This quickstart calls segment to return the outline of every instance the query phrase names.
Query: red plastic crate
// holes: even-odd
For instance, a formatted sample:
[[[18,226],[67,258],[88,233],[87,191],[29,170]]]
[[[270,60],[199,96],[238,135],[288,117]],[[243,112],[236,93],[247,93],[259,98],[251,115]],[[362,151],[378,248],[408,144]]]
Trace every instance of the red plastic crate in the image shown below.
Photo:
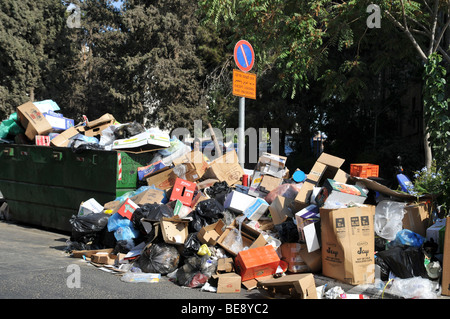
[[[350,175],[364,178],[371,177],[378,177],[379,173],[379,166],[374,164],[364,163],[359,163],[357,164],[351,164],[350,167]]]

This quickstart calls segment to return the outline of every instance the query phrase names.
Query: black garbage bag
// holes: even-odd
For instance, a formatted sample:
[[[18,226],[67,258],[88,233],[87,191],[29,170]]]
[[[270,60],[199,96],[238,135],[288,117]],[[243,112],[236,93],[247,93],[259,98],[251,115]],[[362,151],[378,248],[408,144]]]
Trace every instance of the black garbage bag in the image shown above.
[[[224,218],[224,210],[223,205],[219,203],[216,199],[212,198],[213,199],[209,199],[199,202],[196,207],[187,217],[192,217],[192,221],[189,223],[189,227],[191,230],[191,232],[198,232],[203,227],[212,224],[216,222],[220,219]]]
[[[403,279],[415,277],[419,277],[428,278],[427,272],[424,263],[424,255],[422,249],[419,247],[413,247],[409,246],[403,247],[397,246],[377,253],[377,259],[381,258],[388,267],[391,272],[396,276]]]
[[[93,242],[98,242],[101,238],[101,232],[107,225],[108,220],[110,215],[102,213],[94,213],[86,215],[78,216],[73,215],[69,221],[72,226],[71,241],[74,241],[87,244]]]
[[[187,287],[191,288],[195,288],[202,287],[216,271],[217,267],[217,261],[212,259],[207,255],[201,256],[196,255],[185,260],[184,265],[177,270],[176,275],[176,281],[178,285]]]
[[[198,238],[197,236],[198,232],[193,232],[195,233],[190,233],[184,244],[183,251],[182,249],[181,255],[186,258],[191,257],[196,255],[202,244]]]
[[[228,193],[230,193],[232,190],[226,181],[221,181],[223,182],[217,182],[213,184],[214,185],[210,187],[205,190],[205,192],[208,196],[217,200],[220,204],[224,205],[225,199]]]
[[[299,236],[297,227],[294,222],[293,219],[289,218],[284,222],[280,224],[274,225],[274,228],[277,232],[279,236],[280,241],[283,243],[291,243],[298,242],[299,240]]]
[[[163,217],[169,217],[169,218],[174,216],[172,208],[168,206],[163,204],[153,203],[147,203],[137,208],[134,212],[131,220],[135,229],[139,230],[144,231],[141,221],[142,218],[144,218],[154,222],[159,221]]]
[[[175,246],[164,243],[155,243],[151,244],[149,248],[145,249],[135,263],[143,272],[150,273],[160,273],[161,275],[165,275],[176,270],[178,266],[180,258],[180,254]]]
[[[116,139],[124,139],[129,138],[138,134],[145,132],[145,129],[142,124],[139,123],[135,121],[134,122],[125,124],[119,127],[114,130],[114,135]]]

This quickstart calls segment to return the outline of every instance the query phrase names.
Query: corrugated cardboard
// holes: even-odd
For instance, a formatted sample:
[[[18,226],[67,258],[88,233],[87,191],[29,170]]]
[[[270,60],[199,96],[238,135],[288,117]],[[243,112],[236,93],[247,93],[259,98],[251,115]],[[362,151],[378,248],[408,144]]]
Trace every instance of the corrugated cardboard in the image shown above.
[[[198,238],[202,244],[206,244],[210,246],[212,246],[216,245],[217,241],[223,233],[223,229],[225,225],[223,221],[221,220],[220,220],[218,222],[202,227],[199,232],[198,230],[197,236]]]
[[[157,189],[150,188],[132,197],[131,198],[132,201],[139,205],[147,204],[147,203],[151,204],[156,203],[161,203],[165,196],[164,195],[164,191]]]
[[[442,294],[445,295],[450,296],[450,227],[446,227],[444,239],[443,265],[442,266],[442,281],[441,285],[442,289]],[[446,225],[450,225],[450,217],[446,217]]]
[[[298,243],[283,243],[279,248],[280,255],[282,260],[288,263],[288,271],[294,273],[303,273],[311,271],[308,266],[300,255],[300,251],[306,249],[306,245]]]
[[[309,204],[310,197],[315,186],[323,186],[324,181],[328,178],[334,179],[338,182],[346,183],[348,177],[346,173],[340,169],[345,160],[325,153],[322,153],[315,163],[303,184],[296,197],[295,200],[301,203]]]
[[[179,219],[181,218],[175,217],[171,218],[163,217],[160,222],[161,230],[163,237],[164,241],[169,244],[182,245],[184,244],[188,236],[188,226],[189,220]]]
[[[279,278],[267,279],[263,281],[262,280],[258,282],[258,288],[262,289],[271,297],[283,295],[295,299],[317,299],[317,294],[315,282],[314,275],[310,273],[306,273],[302,274],[297,274],[289,275]]]
[[[230,187],[235,184],[240,182],[244,173],[243,169],[239,163],[238,157],[236,151],[227,152],[227,153],[210,163],[210,166],[205,173],[203,177],[206,178],[218,179],[220,181],[226,181]]]
[[[273,222],[275,225],[280,224],[287,220],[288,218],[292,218],[294,217],[294,213],[291,208],[291,204],[293,203],[293,200],[282,196],[277,196],[273,201],[269,207],[269,209]]]
[[[349,284],[354,285],[373,283],[374,279],[374,249],[375,243],[373,222],[375,211],[375,206],[365,206],[332,210],[330,209],[320,209],[321,226],[322,262],[322,272],[325,276],[337,279]]]
[[[405,212],[402,223],[404,229],[408,229],[424,237],[426,236],[426,230],[429,224],[429,220],[430,214],[429,210],[430,208],[427,203],[418,203],[420,204],[407,205],[404,209]]]
[[[217,286],[217,293],[240,293],[241,289],[241,276],[235,273],[225,273],[223,274],[218,274],[212,275],[211,280],[213,284]]]
[[[117,150],[124,150],[124,151],[137,154],[161,149],[170,147],[170,138],[168,134],[161,132],[151,132],[147,131],[136,135],[129,138],[115,140],[113,143],[112,149]]]
[[[29,140],[34,140],[36,135],[46,135],[54,130],[51,125],[40,110],[31,102],[28,102],[17,107],[17,111],[20,123],[25,129],[25,134]]]
[[[185,154],[180,157],[173,160],[172,162],[174,165],[185,164],[192,164],[192,170],[189,171],[191,177],[193,182],[201,178],[209,167],[208,163],[204,159],[203,154],[199,151],[193,151]]]
[[[62,147],[67,147],[70,141],[70,139],[78,134],[83,131],[83,129],[76,127],[70,127],[70,128],[64,131],[50,141],[51,146]]]
[[[150,186],[154,185],[155,187],[163,190],[167,190],[175,185],[175,180],[179,177],[173,172],[173,168],[169,168],[167,167],[160,170],[155,173],[148,176],[146,180],[148,185]]]
[[[353,203],[357,203],[362,204],[366,200],[367,196],[364,192],[359,186],[355,185],[351,185],[344,183],[340,183],[332,179],[327,179],[319,192],[315,197],[315,202],[320,206],[325,206],[326,202],[346,204]]]
[[[250,248],[246,250],[239,252],[235,259],[235,266],[238,274],[240,274],[242,281],[246,281],[252,279],[265,276],[271,275],[275,273],[280,263],[280,259],[273,246],[271,245],[267,245],[260,247],[254,248]]]
[[[194,193],[196,189],[196,184],[193,182],[188,181],[181,178],[177,178],[173,187],[172,190],[170,197],[170,201],[180,200],[183,205],[190,206],[194,197]]]
[[[241,231],[242,239],[244,247],[254,248],[264,246],[268,243],[264,238],[263,234],[243,223],[242,223],[241,227]],[[235,219],[232,224],[227,227],[217,241],[217,243],[223,248],[232,256],[236,256],[238,254],[229,248],[231,247],[226,246],[224,243],[225,238],[234,230],[232,229],[238,229],[239,226]]]

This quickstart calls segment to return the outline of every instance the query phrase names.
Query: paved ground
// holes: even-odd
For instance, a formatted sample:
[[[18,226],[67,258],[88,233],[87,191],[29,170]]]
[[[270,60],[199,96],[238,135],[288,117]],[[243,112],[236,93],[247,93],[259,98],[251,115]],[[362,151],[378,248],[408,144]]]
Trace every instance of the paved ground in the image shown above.
[[[241,301],[267,298],[256,289],[248,291],[244,287],[240,294],[219,294],[181,287],[170,281],[164,275],[159,283],[143,284],[123,283],[118,276],[101,270],[81,259],[71,257],[64,251],[69,235],[35,228],[13,223],[0,221],[0,299],[129,299],[149,299],[172,300],[177,299],[182,302],[189,300],[228,300]],[[327,288],[339,286],[348,294],[363,294],[373,299],[381,299],[382,291],[373,285],[351,286],[317,274],[315,278],[317,287],[327,284]],[[70,266],[80,270],[80,286],[75,288],[71,276],[74,272]],[[386,292],[382,298],[386,299],[394,299],[399,298]]]

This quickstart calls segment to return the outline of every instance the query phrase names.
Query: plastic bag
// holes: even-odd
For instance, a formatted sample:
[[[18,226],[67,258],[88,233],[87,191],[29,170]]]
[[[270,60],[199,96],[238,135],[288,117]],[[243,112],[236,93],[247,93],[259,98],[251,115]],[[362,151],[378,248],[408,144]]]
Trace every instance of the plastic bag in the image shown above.
[[[403,229],[399,231],[398,231],[394,240],[388,243],[388,247],[400,246],[404,246],[421,247],[426,239],[424,237],[408,229]]]
[[[0,139],[6,138],[9,135],[14,136],[24,132],[23,128],[17,123],[18,119],[18,117],[17,113],[14,113],[10,115],[8,119],[1,122],[0,125]]]
[[[413,277],[406,279],[394,279],[392,285],[389,290],[390,293],[401,296],[407,299],[437,299],[438,288],[439,286],[438,282],[434,282],[428,279],[423,278],[419,277]]]
[[[303,184],[304,183],[285,183],[278,186],[270,192],[269,193],[264,199],[265,199],[267,203],[271,204],[276,197],[278,196],[282,196],[291,199],[295,199],[299,191]]]
[[[297,227],[291,217],[284,222],[280,224],[274,225],[274,229],[278,232],[279,240],[283,243],[287,243],[298,242],[299,240],[299,235]]]
[[[374,229],[377,235],[388,240],[394,240],[398,231],[402,230],[403,225],[402,220],[403,220],[405,203],[396,202],[394,201],[384,200],[379,203],[376,207],[375,212],[374,225]]]
[[[126,139],[144,132],[146,131],[144,127],[139,123],[135,121],[134,122],[121,125],[113,129],[115,139]]]
[[[198,232],[203,227],[212,224],[216,222],[224,217],[224,212],[223,214],[224,209],[222,205],[215,199],[208,199],[198,203],[195,209],[187,216],[193,218],[189,225],[189,227],[194,229],[193,232]]]
[[[178,138],[174,137],[170,139],[170,147],[160,150],[158,152],[153,158],[151,163],[154,163],[161,160],[164,165],[169,166],[171,165],[173,160],[180,157],[185,154],[189,152],[191,152],[191,147],[182,142],[181,142]]]
[[[164,243],[155,243],[148,248],[143,251],[141,255],[136,262],[136,264],[143,272],[150,273],[159,273],[163,275],[170,273],[177,269],[180,259],[180,255],[177,249],[172,245]]]
[[[208,187],[205,191],[206,194],[210,197],[215,199],[220,203],[223,205],[225,201],[225,199],[228,193],[230,193],[232,189],[231,189],[226,181],[221,181],[223,182],[218,182],[214,183],[211,187]]]
[[[69,221],[72,226],[71,240],[84,243],[88,243],[96,240],[99,236],[99,232],[104,229],[108,222],[110,215],[102,213],[96,213],[87,215],[77,216],[73,215]]]
[[[377,253],[377,259],[380,258],[384,261],[385,265],[387,265],[388,269],[384,268],[385,273],[389,271],[393,273],[397,277],[404,279],[404,278],[419,277],[427,278],[428,277],[424,263],[424,255],[421,249],[416,247],[409,247],[405,248],[398,246],[393,248],[382,251]],[[376,262],[380,265],[380,261]]]
[[[132,217],[133,224],[139,229],[140,220],[143,218],[147,219],[151,221],[160,221],[161,218],[165,217],[169,218],[174,216],[173,209],[169,206],[161,204],[155,203],[149,204],[151,203],[146,203],[135,210]]]
[[[183,250],[180,254],[184,257],[191,257],[195,255],[198,251],[200,248],[202,244],[198,238],[197,236],[197,232],[193,233],[190,233],[184,244],[184,246]]]
[[[76,136],[72,138],[69,142],[68,147],[70,147],[74,153],[80,153],[84,151],[85,150],[104,150],[104,146],[103,146],[99,144],[99,140],[95,137],[89,137],[82,134],[77,134]]]
[[[186,260],[184,265],[177,270],[176,276],[176,280],[179,285],[187,287],[192,288],[202,287],[215,272],[217,268],[217,260],[211,258],[207,255],[201,256],[203,257],[195,256],[191,257]]]

